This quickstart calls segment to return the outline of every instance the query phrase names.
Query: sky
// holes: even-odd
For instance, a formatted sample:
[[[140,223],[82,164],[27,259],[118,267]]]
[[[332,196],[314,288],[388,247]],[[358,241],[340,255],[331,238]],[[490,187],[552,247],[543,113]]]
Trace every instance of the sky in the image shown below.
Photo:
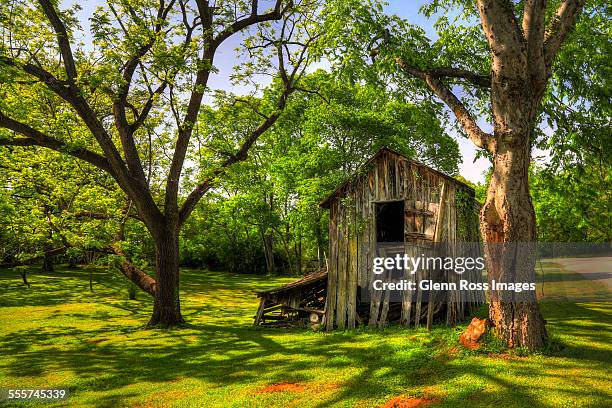
[[[489,160],[482,158],[474,161],[476,149],[472,142],[458,134],[452,127],[452,123],[445,123],[448,134],[457,140],[461,154],[460,174],[472,182],[484,182],[484,175],[490,167]],[[219,74],[212,75],[209,82],[210,87],[214,89],[225,89],[239,94],[248,92],[249,88],[245,86],[238,86],[231,84],[227,75],[231,73],[236,62],[236,54],[234,50],[238,44],[239,38],[233,38],[218,50],[214,63],[219,70]],[[420,8],[428,0],[387,0],[386,11],[391,14],[396,14],[406,19],[411,23],[421,26],[430,38],[435,39],[436,35],[433,26],[435,18],[430,19],[418,13]],[[89,32],[88,21],[97,7],[105,5],[105,0],[85,0],[78,2],[82,9],[79,14],[85,33]],[[490,131],[490,125],[479,123],[485,131]],[[64,7],[74,4],[75,0],[64,1]],[[85,43],[89,42],[87,38],[81,38]]]

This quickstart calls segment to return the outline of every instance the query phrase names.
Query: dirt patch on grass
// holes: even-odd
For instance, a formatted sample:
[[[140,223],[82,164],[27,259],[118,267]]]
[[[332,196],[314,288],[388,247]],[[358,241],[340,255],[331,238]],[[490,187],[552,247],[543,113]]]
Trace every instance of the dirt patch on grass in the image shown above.
[[[454,357],[458,354],[460,350],[456,347],[452,347],[447,350],[447,355],[450,357]]]
[[[384,404],[378,408],[416,408],[425,407],[440,401],[436,399],[424,398],[418,398],[402,396],[397,396],[388,401]]]
[[[258,394],[264,393],[287,392],[302,392],[306,390],[306,387],[303,385],[295,383],[283,383],[277,384],[267,386],[257,391]]]

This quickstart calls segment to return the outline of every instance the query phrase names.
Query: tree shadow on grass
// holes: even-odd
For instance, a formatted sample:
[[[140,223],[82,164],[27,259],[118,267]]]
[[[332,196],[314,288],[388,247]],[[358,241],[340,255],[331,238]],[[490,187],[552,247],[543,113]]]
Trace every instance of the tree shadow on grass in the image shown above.
[[[361,331],[325,333],[308,333],[298,330],[265,330],[251,326],[243,316],[252,314],[251,303],[234,305],[238,296],[252,296],[253,277],[240,278],[240,285],[221,276],[187,273],[186,292],[187,313],[191,322],[179,330],[142,330],[141,324],[126,325],[124,304],[108,295],[100,299],[109,307],[89,313],[58,310],[46,325],[0,335],[0,349],[13,359],[2,369],[14,380],[40,376],[50,372],[69,371],[78,376],[77,384],[52,384],[56,387],[70,387],[72,394],[87,391],[101,392],[96,401],[96,406],[115,406],[136,395],[121,388],[142,383],[169,383],[181,378],[199,379],[214,387],[240,386],[252,390],[255,399],[258,385],[292,382],[317,383],[322,371],[332,378],[334,373],[351,373],[337,378],[338,386],[319,406],[327,406],[352,401],[382,402],[391,396],[403,393],[427,397],[422,390],[429,390],[435,398],[438,391],[442,404],[450,406],[472,405],[529,406],[535,408],[549,406],[538,397],[540,392],[556,393],[570,402],[574,391],[564,389],[568,382],[564,371],[578,369],[585,360],[599,371],[589,374],[575,374],[571,381],[603,405],[610,399],[609,393],[589,386],[591,380],[606,381],[598,376],[612,363],[605,347],[610,343],[610,308],[604,304],[594,307],[578,304],[547,305],[543,308],[549,326],[573,339],[589,339],[588,344],[567,343],[555,356],[560,358],[533,357],[502,362],[496,357],[452,355],[444,351],[444,342],[434,332],[432,341],[410,341],[414,331],[406,331],[406,343],[387,342],[387,333],[397,338],[396,328],[386,332]],[[62,296],[50,285],[51,295],[37,300],[38,305],[56,306]],[[138,321],[146,321],[148,310],[144,301],[130,316]],[[83,282],[66,283],[68,293]],[[75,326],[74,321],[93,322],[90,327]],[[451,394],[443,386],[448,384],[456,387]],[[197,317],[204,314],[210,319],[205,323]],[[509,371],[517,380],[508,379]],[[112,312],[113,308],[121,309],[121,313]],[[292,333],[299,341],[292,341]]]
[[[478,405],[493,401],[505,401],[507,406],[546,407],[536,396],[545,387],[536,380],[522,385],[507,379],[488,364],[484,356],[465,365],[460,359],[439,354],[439,346],[435,341],[424,345],[408,343],[400,348],[382,342],[370,349],[350,346],[371,334],[365,333],[343,333],[311,336],[305,344],[282,344],[266,331],[242,327],[229,327],[204,324],[194,324],[185,329],[168,332],[151,331],[156,342],[148,342],[139,335],[141,331],[128,331],[120,342],[111,340],[92,343],[87,341],[121,329],[121,325],[108,325],[96,330],[84,330],[53,328],[20,332],[18,338],[1,340],[0,347],[9,353],[22,354],[25,358],[16,359],[9,368],[11,377],[38,376],[50,371],[71,370],[80,378],[79,384],[70,391],[76,392],[88,390],[109,391],[140,382],[169,382],[182,377],[198,378],[220,388],[238,384],[246,386],[263,380],[269,384],[291,382],[305,383],[318,380],[311,371],[318,366],[328,370],[358,369],[358,373],[342,383],[337,392],[320,406],[327,406],[347,400],[370,400],[396,394],[399,388],[408,390],[435,387],[442,383],[455,381],[465,376],[497,385],[496,390],[490,392],[476,384],[447,397],[443,402],[452,406],[460,406],[465,398],[478,398]],[[544,376],[540,363],[525,359],[508,362],[507,368],[517,376],[525,378],[540,378]],[[78,341],[70,347],[53,347],[53,341],[58,336],[68,336]],[[584,391],[605,402],[610,395],[585,385]],[[572,369],[571,365],[546,362],[548,369],[560,369],[559,380],[563,379],[562,369]],[[548,385],[548,390],[561,394],[565,392],[560,380],[557,387]],[[28,350],[27,345],[51,345],[43,350]],[[595,357],[597,349],[584,352],[585,358]],[[597,356],[593,363],[605,364],[609,362]],[[159,344],[161,336],[162,343],[171,341],[167,348]]]

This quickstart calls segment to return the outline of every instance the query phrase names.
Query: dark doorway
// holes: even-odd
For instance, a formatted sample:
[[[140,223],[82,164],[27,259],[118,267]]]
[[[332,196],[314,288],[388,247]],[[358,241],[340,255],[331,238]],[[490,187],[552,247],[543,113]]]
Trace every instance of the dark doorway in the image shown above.
[[[376,203],[376,228],[377,242],[404,242],[404,201],[391,201],[393,202]]]

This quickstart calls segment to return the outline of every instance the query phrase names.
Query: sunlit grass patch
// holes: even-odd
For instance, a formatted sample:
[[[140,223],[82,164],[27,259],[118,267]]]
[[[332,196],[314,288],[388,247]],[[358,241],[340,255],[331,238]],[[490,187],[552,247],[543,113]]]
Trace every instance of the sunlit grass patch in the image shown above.
[[[32,269],[30,290],[21,284],[18,274],[6,270],[0,271],[0,351],[0,387],[69,387],[71,394],[69,401],[73,406],[290,407],[315,407],[342,406],[377,407],[397,397],[427,400],[430,406],[520,407],[606,406],[611,399],[610,386],[612,308],[610,303],[544,302],[542,308],[556,347],[528,356],[509,353],[490,342],[479,352],[466,351],[456,343],[464,326],[452,328],[437,325],[432,332],[392,327],[382,330],[366,328],[328,333],[316,332],[305,329],[267,329],[251,326],[258,300],[253,292],[288,282],[292,278],[267,278],[188,269],[182,273],[182,308],[188,323],[185,327],[166,331],[144,328],[151,310],[151,298],[140,292],[135,300],[129,300],[125,281],[102,268],[94,272],[94,292],[89,291],[87,271],[60,269],[53,273],[41,273]],[[259,392],[268,388],[279,392]],[[281,384],[298,384],[292,388]]]

